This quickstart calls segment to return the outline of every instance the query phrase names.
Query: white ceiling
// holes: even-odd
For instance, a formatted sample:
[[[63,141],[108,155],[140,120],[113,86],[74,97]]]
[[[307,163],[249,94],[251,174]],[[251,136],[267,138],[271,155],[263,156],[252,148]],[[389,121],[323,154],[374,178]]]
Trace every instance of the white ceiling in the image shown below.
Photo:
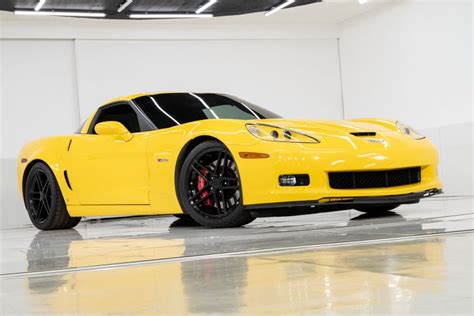
[[[239,16],[215,19],[216,21],[222,19],[224,23],[250,23],[254,24],[265,23],[272,24],[276,23],[281,24],[287,24],[302,23],[328,24],[339,23],[353,17],[395,1],[397,0],[370,0],[366,3],[360,4],[358,0],[323,0],[323,2],[297,7],[286,9],[268,17],[264,17],[262,13],[250,14]]]
[[[342,22],[352,17],[356,16],[398,0],[368,0],[365,4],[360,4],[358,0],[324,0],[322,2],[283,10],[269,17],[265,17],[262,13],[258,13],[229,17],[222,17],[210,19],[174,20],[167,20],[153,21],[153,23],[162,24],[266,24],[332,24]],[[54,17],[46,17],[16,16],[11,13],[1,12],[0,19],[4,20],[37,21],[55,21],[69,19],[72,24],[74,20],[79,24],[83,25],[89,23],[93,23],[98,20],[81,19]],[[139,21],[118,21],[105,20],[101,23],[119,24],[128,23],[142,23]],[[145,23],[150,23],[150,20]]]

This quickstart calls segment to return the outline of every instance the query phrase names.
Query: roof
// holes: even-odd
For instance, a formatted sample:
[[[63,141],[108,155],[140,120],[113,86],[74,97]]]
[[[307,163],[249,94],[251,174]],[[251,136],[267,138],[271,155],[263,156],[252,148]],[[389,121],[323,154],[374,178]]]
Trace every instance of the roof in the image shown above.
[[[137,94],[132,94],[127,96],[123,96],[114,98],[106,102],[106,104],[123,101],[129,101],[139,97],[156,94],[158,93],[135,93]]]

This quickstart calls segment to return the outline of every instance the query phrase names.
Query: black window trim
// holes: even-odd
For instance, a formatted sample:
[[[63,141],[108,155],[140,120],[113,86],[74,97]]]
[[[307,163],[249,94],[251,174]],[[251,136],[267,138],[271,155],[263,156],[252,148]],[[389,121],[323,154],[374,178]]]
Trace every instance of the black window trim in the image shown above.
[[[158,130],[157,126],[151,121],[151,120],[144,112],[134,101],[134,99],[132,100],[130,100],[129,104],[130,104],[137,114],[137,115],[141,116],[144,120],[149,126],[148,127],[152,129],[150,130]]]
[[[90,124],[88,128],[87,134],[96,135],[94,128],[97,123],[99,116],[103,110],[113,106],[122,105],[126,104],[127,106],[128,104],[140,119],[141,117],[146,124],[147,124],[149,129],[152,130],[157,129],[156,127],[144,113],[138,107],[133,101],[118,101],[116,102],[110,103],[99,107]],[[144,132],[146,131],[141,131],[139,132],[131,133],[133,134],[140,133],[140,132]]]

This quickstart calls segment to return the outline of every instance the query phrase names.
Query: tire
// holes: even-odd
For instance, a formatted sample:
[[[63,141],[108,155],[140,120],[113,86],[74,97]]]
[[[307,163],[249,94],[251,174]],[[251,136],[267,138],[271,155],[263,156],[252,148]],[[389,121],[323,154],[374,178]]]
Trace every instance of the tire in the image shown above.
[[[242,226],[251,222],[255,219],[243,208],[242,190],[237,165],[233,157],[227,148],[221,143],[214,141],[206,141],[196,146],[188,155],[182,164],[177,183],[177,193],[180,204],[185,214],[190,215],[195,221],[204,226],[212,228],[225,228]]]
[[[43,162],[39,162],[34,164],[28,173],[24,187],[24,201],[31,221],[34,226],[41,230],[47,230],[68,229],[76,226],[80,221],[82,217],[70,217],[68,212],[59,186],[53,173],[47,165]]]
[[[400,204],[379,204],[373,205],[367,204],[369,205],[361,205],[356,207],[355,210],[369,214],[373,215],[386,213],[400,206]]]

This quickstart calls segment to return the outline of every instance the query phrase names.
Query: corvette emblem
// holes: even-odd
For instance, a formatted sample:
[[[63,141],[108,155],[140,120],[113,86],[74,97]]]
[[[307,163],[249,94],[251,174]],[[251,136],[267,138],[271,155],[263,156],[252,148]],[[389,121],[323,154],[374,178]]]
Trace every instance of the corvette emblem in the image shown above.
[[[370,143],[384,144],[385,142],[385,140],[383,139],[367,139],[366,141]]]

